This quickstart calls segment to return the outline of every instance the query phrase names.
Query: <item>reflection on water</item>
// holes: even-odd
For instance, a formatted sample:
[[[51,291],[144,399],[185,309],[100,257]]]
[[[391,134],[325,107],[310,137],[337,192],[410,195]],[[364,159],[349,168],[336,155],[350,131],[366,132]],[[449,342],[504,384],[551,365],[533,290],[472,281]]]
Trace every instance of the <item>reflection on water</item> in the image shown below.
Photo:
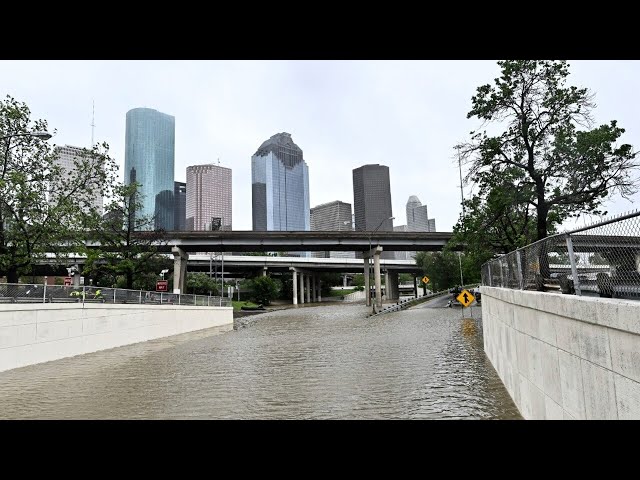
[[[195,332],[0,373],[0,418],[111,419],[143,418],[188,419],[428,419],[461,418],[513,419],[521,417],[483,351],[481,323],[464,327],[458,311],[446,308],[416,309],[365,319],[366,308],[357,304],[283,310],[255,316],[249,327],[215,335],[208,331]]]

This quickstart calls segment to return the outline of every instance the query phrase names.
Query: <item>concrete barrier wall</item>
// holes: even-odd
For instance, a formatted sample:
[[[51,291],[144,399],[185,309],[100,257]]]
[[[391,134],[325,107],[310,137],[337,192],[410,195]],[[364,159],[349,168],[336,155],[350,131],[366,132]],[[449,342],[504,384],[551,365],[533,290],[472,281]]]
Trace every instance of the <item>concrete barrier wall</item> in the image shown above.
[[[640,302],[635,301],[515,290],[482,286],[482,314],[485,351],[524,418],[529,419],[640,419]]]
[[[86,304],[80,309],[77,304],[0,304],[0,371],[87,353],[212,327],[233,328],[233,308],[227,307],[167,306]]]

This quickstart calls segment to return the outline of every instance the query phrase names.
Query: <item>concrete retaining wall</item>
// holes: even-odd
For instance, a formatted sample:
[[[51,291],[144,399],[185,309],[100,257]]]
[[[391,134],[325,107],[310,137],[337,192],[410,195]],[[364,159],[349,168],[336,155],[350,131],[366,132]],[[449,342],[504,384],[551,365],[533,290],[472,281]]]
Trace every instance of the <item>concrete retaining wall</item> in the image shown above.
[[[625,300],[514,290],[482,286],[482,314],[485,351],[524,418],[529,419],[640,419],[640,302]]]
[[[227,307],[168,306],[87,304],[82,309],[76,304],[0,304],[0,371],[92,352],[144,341],[212,327],[224,327],[233,328],[233,308]]]

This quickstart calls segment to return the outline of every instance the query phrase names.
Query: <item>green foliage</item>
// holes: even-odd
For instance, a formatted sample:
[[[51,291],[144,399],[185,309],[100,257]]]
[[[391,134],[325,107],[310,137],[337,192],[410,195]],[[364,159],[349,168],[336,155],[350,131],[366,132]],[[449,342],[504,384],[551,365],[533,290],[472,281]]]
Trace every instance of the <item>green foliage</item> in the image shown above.
[[[413,279],[414,279],[413,275],[408,273],[400,273],[398,277],[399,284],[409,284],[413,283]]]
[[[218,286],[215,280],[211,278],[206,274],[202,272],[191,272],[187,274],[187,281],[186,285],[187,291],[186,293],[202,295],[209,295],[218,296]]]
[[[359,287],[363,287],[364,291],[365,279],[363,274],[355,274],[353,277],[352,284],[355,286]]]
[[[83,243],[85,230],[90,227],[99,215],[92,203],[95,194],[109,195],[117,170],[115,162],[108,156],[108,144],[96,145],[90,150],[84,149],[74,163],[74,169],[67,173],[56,162],[56,152],[52,143],[28,134],[40,131],[48,131],[46,120],[30,120],[31,112],[27,105],[7,96],[5,100],[0,102],[0,276],[6,274],[9,282],[16,282],[21,274],[30,274],[33,264],[50,252],[55,254],[60,263],[64,263],[66,255],[79,249]]]
[[[565,85],[569,72],[567,61],[500,61],[501,75],[493,84],[478,87],[467,118],[475,117],[485,124],[497,123],[503,130],[498,136],[489,136],[486,131],[472,133],[471,142],[460,146],[462,155],[471,167],[467,179],[476,184],[478,193],[466,202],[467,214],[456,225],[458,240],[463,241],[483,255],[493,252],[504,252],[545,237],[566,219],[583,213],[600,214],[603,201],[618,192],[625,198],[636,192],[638,184],[633,171],[638,167],[631,144],[616,145],[624,131],[615,120],[592,129],[591,110],[595,107],[588,89]]]
[[[114,283],[121,288],[155,290],[155,283],[161,270],[172,267],[173,262],[159,254],[157,245],[164,239],[164,230],[148,230],[155,227],[154,218],[134,214],[142,209],[142,201],[138,192],[139,184],[135,182],[129,185],[118,184],[114,189],[113,199],[107,206],[105,216],[96,222],[91,236],[99,241],[99,247],[86,249],[87,259],[83,273],[96,278],[100,285],[110,285]]]
[[[462,264],[463,278],[465,284],[478,283],[481,278],[481,272],[480,268],[481,264],[473,254],[460,254],[446,248],[441,252],[419,252],[416,256],[416,264],[422,268],[424,275],[428,276],[430,280],[426,287],[434,291],[445,290],[460,284],[460,260]],[[419,285],[423,286],[422,281]]]
[[[267,305],[278,296],[280,289],[279,282],[268,276],[259,276],[251,280],[252,297],[257,303]]]

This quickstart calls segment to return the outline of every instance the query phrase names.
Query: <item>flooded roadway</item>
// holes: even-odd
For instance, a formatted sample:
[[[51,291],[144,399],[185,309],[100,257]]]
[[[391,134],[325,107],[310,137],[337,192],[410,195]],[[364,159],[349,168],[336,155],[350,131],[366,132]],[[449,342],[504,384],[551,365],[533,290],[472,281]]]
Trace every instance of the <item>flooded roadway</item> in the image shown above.
[[[282,310],[253,316],[245,328],[212,336],[210,329],[22,368],[0,373],[0,419],[385,419],[521,419],[520,415],[483,351],[480,320],[462,322],[460,308],[442,308],[440,299],[412,309],[365,319],[368,309],[361,305],[338,305]],[[480,308],[473,308],[474,317],[480,317]]]

